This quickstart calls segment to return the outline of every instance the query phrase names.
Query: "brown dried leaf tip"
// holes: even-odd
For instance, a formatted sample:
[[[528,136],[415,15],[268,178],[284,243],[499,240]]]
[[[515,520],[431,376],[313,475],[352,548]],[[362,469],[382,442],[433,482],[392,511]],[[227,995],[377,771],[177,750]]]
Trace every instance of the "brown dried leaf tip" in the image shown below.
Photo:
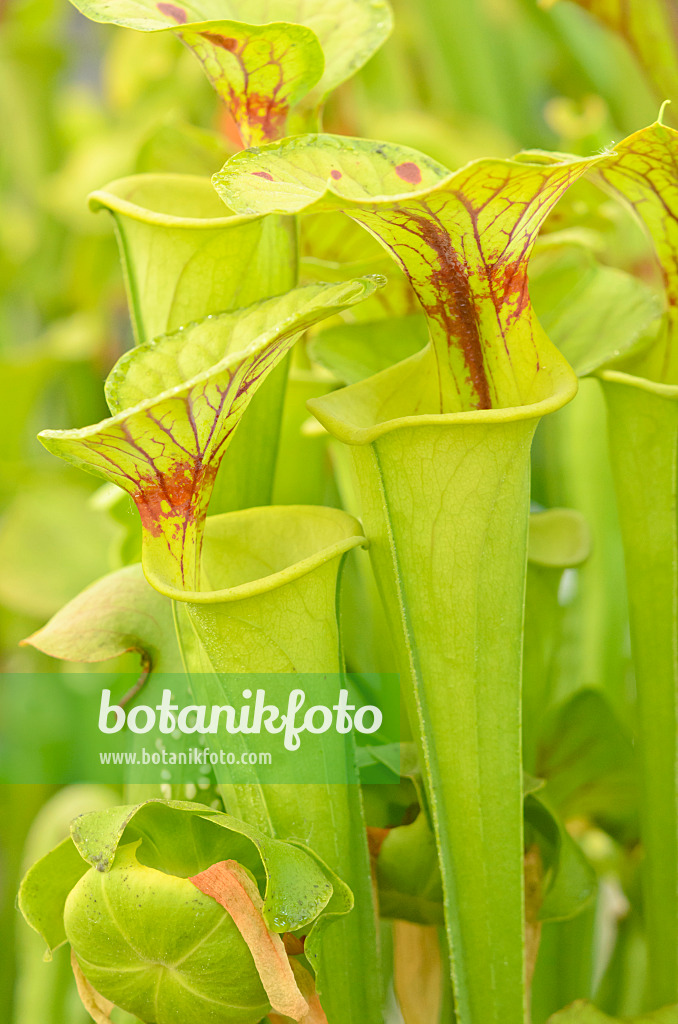
[[[269,1000],[274,1011],[286,1018],[305,1024],[321,1024],[325,1017],[311,1016],[312,1010],[299,988],[281,936],[269,930],[263,916],[263,900],[254,881],[241,865],[232,860],[220,862],[189,879],[195,887],[218,902],[229,914],[249,948]]]

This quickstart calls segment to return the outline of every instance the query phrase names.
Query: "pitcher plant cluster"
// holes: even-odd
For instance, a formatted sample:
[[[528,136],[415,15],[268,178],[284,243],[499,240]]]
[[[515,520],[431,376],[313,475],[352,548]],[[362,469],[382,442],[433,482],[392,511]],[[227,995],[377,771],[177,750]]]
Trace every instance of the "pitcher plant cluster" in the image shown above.
[[[90,208],[110,214],[117,235],[135,342],[105,379],[106,420],[72,430],[42,430],[38,438],[51,454],[103,479],[100,497],[124,533],[120,568],[95,582],[23,643],[68,662],[98,662],[137,650],[145,673],[188,672],[198,703],[225,703],[220,681],[232,673],[399,673],[403,735],[356,751],[353,735],[326,735],[348,764],[345,784],[300,777],[297,785],[234,781],[227,764],[216,765],[209,791],[137,790],[73,818],[71,835],[30,867],[19,892],[20,911],[53,952],[67,943],[80,1000],[96,1024],[392,1024],[676,1024],[678,1020],[678,696],[676,448],[678,444],[678,134],[665,107],[656,122],[590,157],[538,151],[478,159],[454,171],[411,147],[320,131],[325,100],[378,50],[393,28],[388,0],[76,0],[78,10],[94,21],[177,37],[196,56],[241,140],[215,176],[145,172],[113,181],[90,195]],[[664,287],[600,261],[589,222],[579,212],[612,203],[626,207],[650,236]],[[581,3],[624,34],[665,91],[674,85],[663,0],[643,5],[639,25],[620,20],[624,3]],[[598,684],[595,670],[574,683],[583,651],[590,667],[606,656],[605,613],[618,589],[627,594],[634,684],[632,699]],[[611,472],[623,545],[626,585],[616,583],[604,537],[614,498],[599,502],[600,480]],[[611,876],[623,879],[626,910],[610,914]],[[389,784],[369,783],[376,764],[390,771]]]

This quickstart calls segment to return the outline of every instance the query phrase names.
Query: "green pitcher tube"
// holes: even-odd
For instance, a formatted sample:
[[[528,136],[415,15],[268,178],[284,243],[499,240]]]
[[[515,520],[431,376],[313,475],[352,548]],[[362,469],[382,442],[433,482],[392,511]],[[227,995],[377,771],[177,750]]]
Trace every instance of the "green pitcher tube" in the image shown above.
[[[244,307],[267,297],[285,293],[298,282],[297,228],[292,218],[276,216],[238,216],[231,213],[216,195],[208,177],[173,174],[141,174],[119,179],[90,194],[90,205],[93,210],[107,209],[113,215],[136,344],[141,344],[213,313]],[[288,365],[286,360],[272,375],[245,415],[247,426],[237,433],[216,481],[212,510],[218,512],[267,503],[271,498]],[[240,468],[248,448],[256,443],[259,454],[256,467],[244,478]]]
[[[208,518],[203,553],[203,591],[187,592],[171,588],[146,569],[150,582],[177,603],[177,618],[189,668],[197,668],[196,680],[207,680],[207,667],[218,673],[338,673],[342,664],[337,613],[339,573],[346,553],[365,542],[360,523],[342,511],[318,506],[267,506]],[[376,961],[377,936],[369,858],[358,777],[351,743],[337,735],[340,755],[346,762],[347,785],[302,780],[322,771],[322,765],[299,761],[300,785],[223,785],[222,790],[229,812],[280,838],[294,838],[306,842],[351,887],[356,904],[349,916],[333,923],[326,933],[320,984],[322,1003],[330,1024],[381,1024],[381,995],[370,965]],[[198,641],[186,636],[187,619]],[[223,703],[224,692],[209,695]]]
[[[645,895],[644,912],[649,946],[647,1008],[652,1009],[678,1001],[678,796],[676,785],[678,758],[678,635],[676,629],[676,609],[678,598],[678,386],[608,369],[600,374],[608,412],[608,438],[623,540],[631,625],[631,641],[637,677],[637,729],[641,787],[641,828],[644,856],[641,868]]]
[[[418,740],[441,857],[457,1014],[460,1021],[487,1024],[523,1024],[525,1012],[523,949],[523,832],[521,742],[521,683],[522,633],[529,505],[530,445],[540,417],[567,402],[577,390],[574,374],[555,351],[543,351],[545,375],[541,400],[514,408],[442,414],[428,413],[435,400],[427,367],[430,349],[362,382],[309,405],[329,432],[352,448],[370,554],[395,637],[411,723]]]
[[[648,943],[648,970],[645,1010],[678,1001],[678,744],[677,732],[678,636],[678,521],[676,466],[678,431],[678,250],[676,174],[678,132],[663,123],[664,104],[655,123],[618,142],[598,168],[596,183],[627,207],[650,237],[665,288],[665,311],[658,325],[645,336],[646,347],[624,360],[612,362],[598,372],[607,408],[609,446],[623,545],[628,594],[632,652],[636,671],[637,745],[640,765],[643,914]]]

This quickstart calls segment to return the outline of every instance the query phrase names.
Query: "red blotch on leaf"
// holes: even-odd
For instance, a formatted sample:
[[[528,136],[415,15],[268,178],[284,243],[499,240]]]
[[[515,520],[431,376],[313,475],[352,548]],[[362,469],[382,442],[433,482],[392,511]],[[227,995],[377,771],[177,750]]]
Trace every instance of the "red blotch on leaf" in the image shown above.
[[[226,37],[216,33],[203,32],[199,34],[214,45],[230,52],[236,51],[238,47],[238,40],[231,37]]]
[[[258,93],[249,93],[244,97],[238,95],[231,89],[230,102],[231,111],[243,135],[243,141],[248,145],[255,144],[261,140],[272,141],[283,137],[289,108],[288,104],[273,97]]]
[[[203,32],[201,36],[214,45],[232,53],[240,65],[244,76],[244,91],[227,81],[228,96],[227,103],[229,111],[238,128],[242,143],[246,147],[281,138],[285,135],[285,128],[289,107],[287,102],[278,98],[278,93],[284,83],[282,79],[270,95],[249,90],[251,69],[245,64],[244,53],[248,44],[248,39],[240,40],[215,33]],[[274,65],[278,63],[271,58],[270,63]]]
[[[409,222],[415,227],[418,234],[435,255],[428,281],[436,297],[433,302],[420,295],[420,299],[427,314],[441,325],[446,334],[449,346],[456,346],[461,350],[467,367],[470,381],[477,398],[476,408],[489,409],[492,405],[479,329],[479,319],[468,276],[468,270],[453,247],[444,227],[425,214],[416,214],[411,210],[408,215]]]
[[[395,166],[396,174],[404,181],[410,184],[419,184],[422,180],[422,176],[420,168],[415,162],[404,162]]]
[[[159,11],[179,24],[185,24],[188,20],[186,10],[179,6],[169,2],[159,2],[155,5]]]
[[[489,277],[492,298],[498,315],[504,310],[506,306],[510,307],[507,311],[509,322],[519,317],[525,310],[529,303],[527,265],[524,257],[512,261],[496,263],[491,269]]]
[[[336,169],[332,169],[330,173],[331,173],[331,177],[335,180],[339,180],[343,177],[342,172]]]
[[[163,525],[170,521],[193,521],[205,512],[200,508],[202,499],[210,493],[210,488],[216,474],[216,467],[198,462],[194,463],[186,460],[175,465],[170,474],[160,474],[152,480],[144,480],[143,485],[133,496],[138,509],[144,529],[155,538],[164,533]]]
[[[269,172],[263,171],[258,171],[256,172],[252,172],[253,176],[258,176],[270,181],[274,180],[273,176]]]

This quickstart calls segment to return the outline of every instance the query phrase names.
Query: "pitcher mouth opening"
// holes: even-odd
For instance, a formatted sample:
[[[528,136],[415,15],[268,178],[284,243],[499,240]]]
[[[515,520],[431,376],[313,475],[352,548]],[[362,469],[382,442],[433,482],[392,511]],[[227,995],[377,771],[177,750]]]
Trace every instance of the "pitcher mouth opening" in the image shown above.
[[[678,384],[662,383],[643,376],[637,375],[621,368],[617,369],[606,369],[598,371],[596,375],[602,382],[613,383],[624,385],[648,392],[667,399],[678,400]]]
[[[129,176],[114,180],[102,188],[94,191],[88,196],[89,207],[94,211],[102,209],[148,224],[175,228],[210,229],[231,226],[261,219],[261,214],[249,215],[235,214],[216,194],[208,177],[172,173],[164,174],[149,173]]]
[[[370,444],[385,434],[404,427],[443,426],[480,424],[495,425],[522,420],[535,420],[562,407],[575,397],[578,387],[578,381],[575,373],[558,350],[552,347],[550,365],[537,372],[545,374],[545,383],[550,384],[549,392],[540,398],[515,406],[442,413],[432,410],[432,380],[426,381],[425,376],[432,351],[427,347],[414,355],[368,378],[319,398],[308,400],[307,407],[325,429],[342,442],[353,446]]]
[[[208,517],[206,521],[202,572],[203,590],[193,591],[180,589],[158,576],[145,560],[143,566],[146,577],[154,588],[172,600],[194,604],[214,604],[238,601],[277,589],[310,573],[315,569],[359,546],[367,546],[360,522],[341,510],[322,506],[263,506]]]

